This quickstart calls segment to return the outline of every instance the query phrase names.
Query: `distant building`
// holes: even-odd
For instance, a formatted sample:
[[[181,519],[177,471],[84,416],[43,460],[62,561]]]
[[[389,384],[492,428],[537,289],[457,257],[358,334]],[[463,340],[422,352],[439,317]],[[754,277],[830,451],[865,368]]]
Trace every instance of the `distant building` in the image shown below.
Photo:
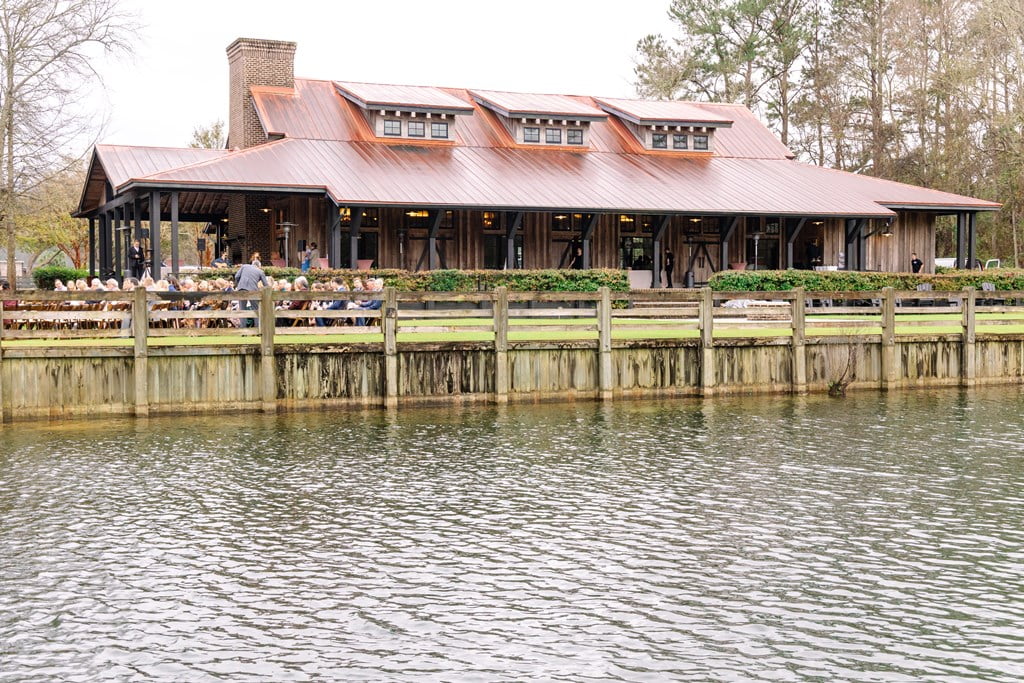
[[[833,267],[860,270],[908,271],[912,252],[933,268],[936,215],[956,215],[960,262],[973,262],[975,213],[999,209],[996,203],[800,163],[752,113],[741,106],[357,83],[293,78],[294,43],[240,38],[229,46],[230,151],[98,145],[77,214],[90,218],[100,270],[122,270],[130,232],[145,236],[152,215],[154,231],[184,221],[210,221],[217,254],[228,249],[237,263],[259,250],[265,263],[297,265],[301,248],[315,240],[331,267],[440,268],[565,268],[578,246],[588,267],[640,269],[658,286],[666,248],[674,251],[676,283],[690,269],[699,283],[720,268]]]

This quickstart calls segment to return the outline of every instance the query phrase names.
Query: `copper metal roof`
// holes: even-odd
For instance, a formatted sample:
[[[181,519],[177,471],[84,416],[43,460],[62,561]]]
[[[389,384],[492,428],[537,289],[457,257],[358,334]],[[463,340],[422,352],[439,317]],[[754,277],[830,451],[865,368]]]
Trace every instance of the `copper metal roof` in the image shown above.
[[[561,95],[517,93],[473,89],[469,93],[474,99],[505,116],[516,117],[566,117],[584,120],[604,120],[608,114],[589,103],[589,98],[584,98]]]
[[[359,106],[341,96],[332,81],[297,80],[294,89],[254,88],[251,93],[264,126],[282,139],[244,150],[225,151],[98,147],[97,153],[114,188],[175,188],[190,192],[230,190],[325,193],[340,204],[469,207],[497,209],[570,209],[626,212],[835,216],[891,216],[890,206],[940,210],[982,210],[999,208],[996,203],[794,162],[791,152],[748,110],[737,105],[701,104],[700,109],[734,124],[717,131],[714,155],[705,158],[644,150],[625,122],[612,115],[591,123],[589,150],[574,150],[519,147],[493,109],[476,103],[472,92],[448,87],[438,91],[473,108],[473,115],[460,116],[455,128],[455,143],[442,146],[376,138]],[[575,107],[572,117],[597,108],[596,99],[561,96]],[[503,103],[517,108],[521,103],[509,100]],[[93,209],[99,202],[82,204]]]
[[[654,101],[608,98],[596,98],[595,100],[602,109],[612,114],[620,116],[636,124],[684,124],[714,127],[722,127],[731,125],[733,121],[710,110],[699,104],[679,101]]]
[[[416,110],[461,113],[472,113],[472,107],[465,101],[457,98],[436,87],[361,83],[334,81],[343,96],[364,108],[395,108],[405,110]]]

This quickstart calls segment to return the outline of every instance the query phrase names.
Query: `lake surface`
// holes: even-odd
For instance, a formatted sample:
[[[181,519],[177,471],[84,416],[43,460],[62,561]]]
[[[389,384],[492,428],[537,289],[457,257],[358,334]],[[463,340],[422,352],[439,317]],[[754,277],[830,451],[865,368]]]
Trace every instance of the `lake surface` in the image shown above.
[[[87,680],[365,680],[1021,681],[1024,666],[1024,392],[1003,389],[854,395],[845,399],[791,397],[401,410],[396,414],[333,411],[275,416],[207,416],[20,425],[0,430],[0,681]]]

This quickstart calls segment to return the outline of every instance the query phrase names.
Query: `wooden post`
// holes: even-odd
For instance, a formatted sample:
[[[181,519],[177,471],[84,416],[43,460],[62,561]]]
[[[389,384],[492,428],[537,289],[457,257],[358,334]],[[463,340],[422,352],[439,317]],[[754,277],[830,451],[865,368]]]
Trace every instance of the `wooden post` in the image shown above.
[[[510,386],[509,377],[508,354],[508,326],[509,320],[507,287],[501,286],[495,289],[493,293],[493,301],[495,364],[494,385],[495,403],[507,403]]]
[[[961,372],[961,382],[963,386],[973,386],[976,379],[976,354],[975,350],[976,330],[976,290],[972,287],[964,287],[962,297],[962,349]]]
[[[135,417],[144,417],[149,415],[148,358],[148,334],[149,326],[147,296],[147,290],[143,287],[137,287],[133,290],[134,296],[131,314],[131,323],[134,340],[134,384],[135,390],[134,411]]]
[[[3,342],[4,320],[3,322],[4,311],[3,300],[0,298],[0,424],[10,421],[10,412],[7,407],[4,400],[3,351]]]
[[[275,313],[272,288],[264,287],[261,291],[261,297],[259,302],[258,319],[261,341],[261,390],[262,408],[264,412],[276,412],[277,385],[276,378],[276,365],[274,355]]]
[[[149,215],[150,233],[151,269],[151,275],[154,280],[161,280],[161,272],[160,229],[161,225],[160,202],[160,192],[154,191],[150,193],[150,211]]]
[[[706,287],[701,289],[701,300],[699,304],[699,320],[701,361],[700,366],[700,385],[703,396],[714,393],[715,379],[713,336],[713,291]]]
[[[390,409],[397,408],[399,391],[398,380],[397,333],[397,290],[393,287],[385,287],[384,292],[384,298],[381,309],[381,323],[384,336],[385,371],[385,392],[384,407]]]
[[[895,387],[900,375],[896,364],[895,329],[895,290],[891,287],[884,287],[883,292],[883,297],[881,301],[881,347],[880,351],[881,367],[881,388],[888,390]]]
[[[611,346],[611,306],[610,289],[602,286],[599,290],[600,298],[597,309],[599,341],[598,345],[599,353],[599,387],[601,400],[612,400],[614,386],[612,369]]]
[[[792,388],[794,393],[806,393],[807,388],[806,347],[805,349],[806,337],[805,315],[806,299],[806,293],[803,287],[798,287],[793,290],[794,297],[791,303],[792,335]]]

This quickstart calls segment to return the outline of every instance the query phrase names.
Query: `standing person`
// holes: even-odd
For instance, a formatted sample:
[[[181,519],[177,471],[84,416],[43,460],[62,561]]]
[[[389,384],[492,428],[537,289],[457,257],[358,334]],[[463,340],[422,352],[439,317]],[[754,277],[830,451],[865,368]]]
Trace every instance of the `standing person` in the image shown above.
[[[918,257],[917,253],[911,253],[911,265],[913,273],[919,273],[923,267],[923,263]]]
[[[262,266],[260,258],[260,255],[258,251],[253,252],[250,264],[258,269],[260,269]]]
[[[666,276],[667,288],[673,288],[672,276],[674,268],[674,253],[668,248],[665,253],[665,261],[664,268]]]
[[[584,256],[582,247],[576,246],[573,251],[572,258],[569,265],[569,269],[584,269]]]
[[[134,239],[128,251],[128,258],[131,275],[132,278],[140,279],[144,273],[145,267],[145,254],[140,245],[140,239]]]
[[[240,291],[251,292],[258,291],[260,283],[264,287],[269,287],[270,283],[266,275],[259,266],[252,264],[246,264],[241,266],[234,276],[234,287],[235,291]],[[240,302],[240,310],[256,310],[255,301],[251,300],[247,300]],[[250,327],[254,326],[254,320],[246,318],[241,320],[241,327]]]
[[[307,251],[307,259],[309,263],[309,268],[314,269],[318,268],[320,255],[319,254],[317,242],[312,242],[309,249]]]

